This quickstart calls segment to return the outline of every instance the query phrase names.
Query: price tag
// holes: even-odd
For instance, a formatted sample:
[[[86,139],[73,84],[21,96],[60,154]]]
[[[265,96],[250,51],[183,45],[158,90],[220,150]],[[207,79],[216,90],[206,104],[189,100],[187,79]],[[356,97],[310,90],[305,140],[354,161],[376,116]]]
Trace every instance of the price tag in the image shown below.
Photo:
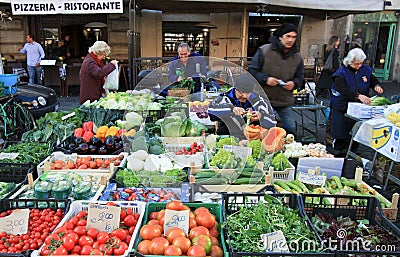
[[[326,176],[309,174],[301,173],[299,173],[298,180],[303,183],[308,184],[314,185],[321,186],[325,185],[326,180]]]
[[[1,160],[6,159],[10,159],[12,160],[18,157],[19,155],[19,153],[6,153],[2,152],[1,154],[0,152],[0,158]]]
[[[224,144],[223,149],[230,152],[233,152],[235,156],[235,158],[245,159],[246,158],[252,154],[252,148],[250,147],[233,146],[229,145],[225,145]]]
[[[119,206],[115,206],[101,205],[94,203],[89,203],[87,223],[87,229],[91,228],[95,228],[101,231],[105,231],[110,233],[114,230],[119,228],[120,220],[120,213],[121,209]]]
[[[63,121],[71,117],[75,116],[75,112],[72,112],[62,117],[61,118],[62,122]]]
[[[10,215],[3,218],[0,218],[0,232],[4,231],[8,234],[26,234],[28,231],[29,209],[16,209],[18,210],[13,210],[11,214]]]
[[[164,235],[166,234],[169,229],[176,227],[181,228],[188,236],[189,226],[189,210],[178,211],[170,210],[167,209],[165,212],[164,223]]]
[[[268,252],[289,252],[289,249],[285,238],[282,231],[280,230],[274,232],[263,234],[260,237],[264,244],[264,249]]]

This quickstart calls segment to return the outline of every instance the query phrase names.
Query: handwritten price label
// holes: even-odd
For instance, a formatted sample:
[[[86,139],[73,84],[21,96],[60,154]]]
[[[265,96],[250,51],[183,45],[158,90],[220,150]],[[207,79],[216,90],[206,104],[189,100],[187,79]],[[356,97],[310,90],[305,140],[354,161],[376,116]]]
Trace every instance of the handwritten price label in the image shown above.
[[[4,231],[8,234],[26,234],[28,231],[29,209],[20,209],[16,210],[13,210],[13,211],[10,215],[3,218],[0,218],[0,231]]]
[[[230,145],[224,145],[223,148],[225,150],[234,153],[235,157],[237,158],[244,159],[251,155],[252,153],[252,148],[250,147],[232,146]]]
[[[18,157],[19,155],[19,153],[2,153],[4,152],[0,153],[0,158],[1,160],[6,159],[10,159],[12,160]]]
[[[298,180],[303,183],[308,184],[320,186],[325,185],[326,180],[326,176],[309,174],[303,173],[299,173]]]
[[[189,210],[180,211],[168,210],[168,208],[165,212],[164,223],[164,235],[166,234],[169,229],[176,227],[181,228],[188,236],[189,226]]]
[[[119,206],[115,206],[101,205],[94,203],[89,203],[87,222],[87,229],[91,228],[95,228],[99,231],[105,231],[110,233],[114,230],[119,228],[120,220],[120,213],[121,209]]]
[[[284,235],[282,231],[280,230],[274,232],[263,234],[260,237],[264,244],[264,249],[268,252],[289,252],[289,249]]]

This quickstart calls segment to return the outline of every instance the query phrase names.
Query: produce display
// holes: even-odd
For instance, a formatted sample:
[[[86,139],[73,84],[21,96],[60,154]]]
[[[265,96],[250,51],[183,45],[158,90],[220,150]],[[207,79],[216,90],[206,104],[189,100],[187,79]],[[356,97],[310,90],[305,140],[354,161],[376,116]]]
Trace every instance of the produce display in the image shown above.
[[[170,189],[160,189],[154,188],[154,189],[135,187],[128,187],[126,188],[118,188],[110,193],[108,197],[107,201],[133,201],[156,202],[167,202],[173,200],[179,200],[179,196],[174,192]]]
[[[13,163],[33,163],[38,164],[44,159],[51,153],[51,142],[44,143],[34,142],[17,142],[19,143],[11,144],[7,145],[2,151],[4,153],[18,153],[18,157],[11,159],[2,159],[2,162]]]
[[[115,166],[115,167],[119,166],[123,160],[124,160],[125,156],[121,154],[121,155],[113,157],[108,158],[99,158],[93,157],[89,155],[84,157],[77,157],[75,161],[71,158],[67,160],[53,158],[50,162],[50,170],[62,170],[85,169],[108,169],[112,162]]]
[[[138,186],[167,188],[168,187],[176,187],[181,185],[183,181],[188,181],[188,176],[187,172],[181,169],[171,169],[164,171],[166,172],[157,171],[141,170],[133,171],[127,168],[116,171],[116,181],[121,185],[127,187]]]
[[[2,199],[8,194],[16,187],[15,183],[11,182],[0,182],[0,199]]]

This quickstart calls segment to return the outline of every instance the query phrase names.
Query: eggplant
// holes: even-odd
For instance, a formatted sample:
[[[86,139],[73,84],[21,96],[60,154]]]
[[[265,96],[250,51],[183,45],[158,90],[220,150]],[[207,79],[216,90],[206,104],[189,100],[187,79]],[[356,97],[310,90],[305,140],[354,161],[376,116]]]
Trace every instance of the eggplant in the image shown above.
[[[105,139],[104,144],[106,149],[110,150],[114,149],[115,142],[112,136],[107,136]]]
[[[98,148],[102,146],[103,144],[101,140],[102,139],[100,139],[96,137],[92,137],[90,141],[90,143]]]
[[[114,147],[115,150],[121,149],[120,148],[124,145],[119,142],[115,142]]]
[[[76,145],[74,143],[70,143],[67,148],[67,150],[69,150],[73,151],[75,149]]]
[[[75,137],[74,140],[75,145],[78,146],[82,143],[83,143],[83,139],[78,137]]]
[[[113,136],[113,138],[114,142],[118,142],[121,140],[117,137],[119,136],[114,135],[116,136]]]
[[[98,149],[97,146],[93,145],[89,145],[89,152],[92,154],[97,153]]]
[[[77,153],[80,154],[84,154],[88,152],[89,151],[89,147],[87,143],[82,143],[75,149],[77,149]]]
[[[103,146],[99,148],[98,151],[99,154],[107,154],[107,148],[106,150],[105,146]]]

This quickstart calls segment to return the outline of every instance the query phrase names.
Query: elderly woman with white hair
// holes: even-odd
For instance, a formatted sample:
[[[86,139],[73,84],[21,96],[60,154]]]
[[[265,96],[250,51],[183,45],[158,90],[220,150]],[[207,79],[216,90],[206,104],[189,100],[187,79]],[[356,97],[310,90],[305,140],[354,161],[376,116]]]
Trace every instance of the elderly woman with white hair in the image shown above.
[[[118,61],[114,60],[107,64],[103,66],[103,61],[110,53],[110,48],[106,42],[102,41],[96,41],[93,46],[89,47],[89,53],[85,58],[82,64],[80,71],[80,104],[82,104],[88,100],[93,101],[100,99],[105,93],[103,86],[105,77],[109,74],[114,70],[118,64]]]
[[[344,152],[348,147],[351,137],[350,132],[354,125],[355,121],[345,116],[349,102],[360,102],[366,104],[370,104],[369,90],[370,88],[374,89],[376,93],[383,93],[383,88],[379,85],[380,83],[376,77],[372,73],[372,69],[363,63],[366,58],[366,56],[362,49],[358,48],[353,48],[344,59],[343,64],[332,76],[331,103],[331,133],[333,140],[333,149]]]

